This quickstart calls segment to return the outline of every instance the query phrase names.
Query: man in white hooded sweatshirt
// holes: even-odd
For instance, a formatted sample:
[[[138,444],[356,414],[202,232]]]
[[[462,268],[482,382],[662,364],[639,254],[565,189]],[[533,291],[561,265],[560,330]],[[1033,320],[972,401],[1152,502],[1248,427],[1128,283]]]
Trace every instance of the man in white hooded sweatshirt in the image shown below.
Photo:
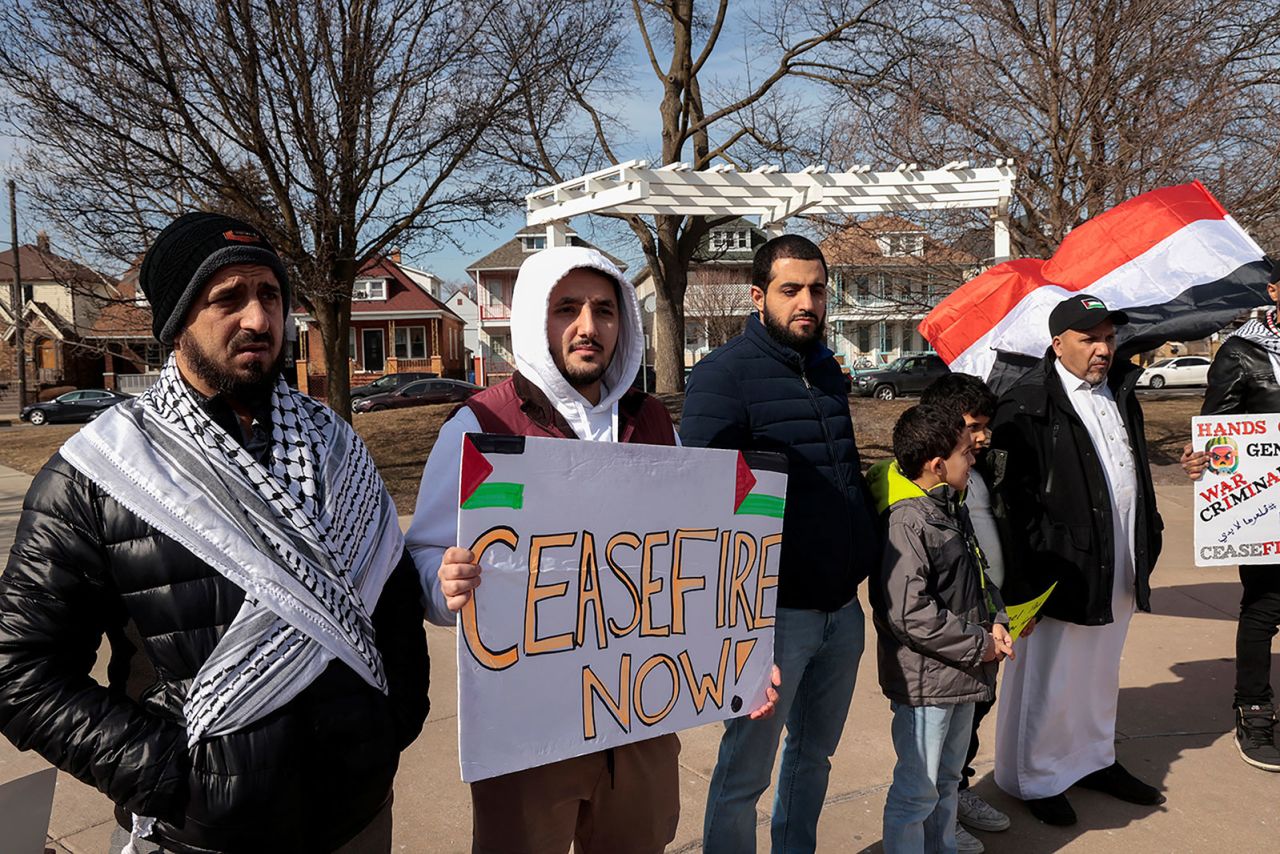
[[[658,400],[628,387],[641,365],[643,338],[639,308],[633,288],[609,260],[594,249],[557,246],[535,254],[523,263],[516,282],[511,313],[512,338],[517,374],[469,399],[444,425],[426,464],[413,522],[406,537],[426,591],[428,620],[450,626],[480,580],[481,570],[470,550],[456,546],[458,478],[463,434],[475,432],[673,445],[678,443],[669,414]],[[671,734],[473,783],[473,852],[564,854],[575,841],[580,852],[661,852],[675,835],[679,815],[678,738]]]

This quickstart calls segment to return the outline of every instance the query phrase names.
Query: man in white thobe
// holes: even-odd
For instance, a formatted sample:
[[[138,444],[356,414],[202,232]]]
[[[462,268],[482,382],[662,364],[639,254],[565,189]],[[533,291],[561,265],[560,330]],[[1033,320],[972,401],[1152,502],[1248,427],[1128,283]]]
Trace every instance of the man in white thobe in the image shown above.
[[[1141,411],[1133,392],[1140,368],[1115,358],[1116,327],[1128,322],[1125,313],[1109,311],[1102,301],[1083,293],[1064,300],[1052,312],[1049,323],[1052,345],[1045,357],[1002,397],[995,420],[993,450],[1002,457],[992,492],[1005,535],[1006,601],[1023,603],[1056,583],[1033,635],[1021,642],[1018,656],[1006,668],[997,718],[995,779],[1000,788],[1025,802],[1039,820],[1056,825],[1073,825],[1077,817],[1065,793],[1073,784],[1100,790],[1132,803],[1155,806],[1165,800],[1157,789],[1133,777],[1117,762],[1114,742],[1121,655],[1134,609],[1149,610],[1149,577],[1160,549],[1160,523],[1149,471]]]

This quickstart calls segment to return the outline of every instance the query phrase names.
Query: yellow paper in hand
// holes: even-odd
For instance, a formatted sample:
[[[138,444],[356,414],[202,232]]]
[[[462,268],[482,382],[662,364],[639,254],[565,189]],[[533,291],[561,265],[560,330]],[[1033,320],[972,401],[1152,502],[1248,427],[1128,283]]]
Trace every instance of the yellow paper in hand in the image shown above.
[[[1015,605],[1007,605],[1005,610],[1009,620],[1009,631],[1012,639],[1016,641],[1027,625],[1038,613],[1056,586],[1056,581],[1045,592],[1038,597],[1028,602]]]

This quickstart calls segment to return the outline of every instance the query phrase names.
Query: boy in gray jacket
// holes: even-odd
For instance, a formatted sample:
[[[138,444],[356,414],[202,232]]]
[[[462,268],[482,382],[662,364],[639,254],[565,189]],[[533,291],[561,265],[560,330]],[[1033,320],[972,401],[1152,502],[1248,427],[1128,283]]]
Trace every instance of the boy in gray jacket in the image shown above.
[[[878,582],[872,586],[881,689],[891,701],[893,741],[898,758],[884,813],[884,849],[886,853],[956,852],[957,789],[969,740],[974,703],[992,699],[998,661],[1014,653],[998,591],[985,580],[982,553],[960,500],[974,462],[971,437],[956,413],[919,405],[904,412],[893,430],[894,459],[873,467],[868,478],[879,509],[888,516],[888,541]]]

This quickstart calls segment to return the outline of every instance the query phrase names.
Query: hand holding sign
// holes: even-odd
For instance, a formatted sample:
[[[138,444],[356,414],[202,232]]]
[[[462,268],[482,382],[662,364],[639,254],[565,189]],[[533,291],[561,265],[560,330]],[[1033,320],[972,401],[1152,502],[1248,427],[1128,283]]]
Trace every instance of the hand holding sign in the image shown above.
[[[1180,464],[1190,479],[1194,481],[1199,480],[1203,475],[1208,466],[1209,454],[1203,451],[1195,452],[1193,443],[1186,443],[1180,460]]]
[[[772,666],[771,685],[766,688],[766,699],[765,703],[751,711],[748,717],[752,720],[760,720],[770,718],[774,714],[779,695],[776,688],[781,687],[782,682],[780,670],[776,664]]]
[[[472,591],[481,584],[481,571],[475,556],[469,549],[458,547],[451,547],[444,553],[438,573],[441,583],[441,589],[449,610],[456,613],[462,609],[472,598]]]
[[[1044,593],[1029,602],[1013,605],[1008,605],[1005,610],[1009,620],[1009,632],[1011,640],[1015,640],[1023,634],[1031,634],[1027,629],[1034,624],[1036,616],[1056,587],[1057,582],[1053,583]]]

